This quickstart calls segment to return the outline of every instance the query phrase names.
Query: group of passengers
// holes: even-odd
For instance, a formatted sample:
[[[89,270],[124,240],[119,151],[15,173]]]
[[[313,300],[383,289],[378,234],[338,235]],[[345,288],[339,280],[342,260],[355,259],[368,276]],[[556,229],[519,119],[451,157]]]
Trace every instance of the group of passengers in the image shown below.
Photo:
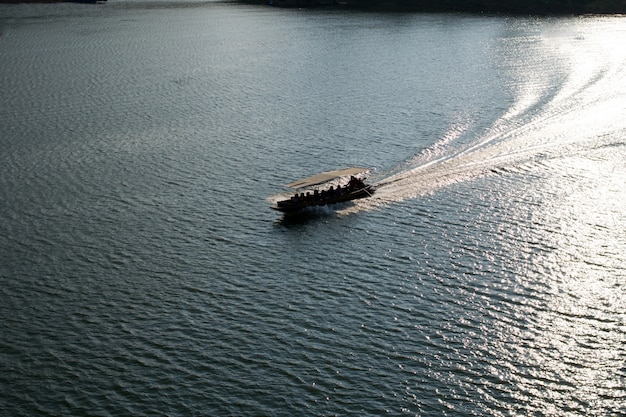
[[[317,191],[319,190],[314,190],[312,194],[309,190],[307,193],[297,193],[291,197],[291,202],[298,203],[303,201],[312,202],[323,201],[330,200],[344,194],[346,194],[366,187],[365,183],[361,179],[351,176],[349,183],[343,187],[341,185],[337,185],[337,187],[332,186],[327,190]]]

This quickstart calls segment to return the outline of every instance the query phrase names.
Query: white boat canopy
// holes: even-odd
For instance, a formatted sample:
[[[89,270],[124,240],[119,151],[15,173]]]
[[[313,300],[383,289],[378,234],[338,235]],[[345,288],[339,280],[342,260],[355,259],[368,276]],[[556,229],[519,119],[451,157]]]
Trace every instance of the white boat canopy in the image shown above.
[[[332,171],[323,172],[313,176],[292,182],[292,183],[287,184],[288,187],[297,189],[298,188],[307,187],[323,183],[339,178],[350,175],[355,175],[360,174],[369,170],[368,168],[358,167],[350,167]]]

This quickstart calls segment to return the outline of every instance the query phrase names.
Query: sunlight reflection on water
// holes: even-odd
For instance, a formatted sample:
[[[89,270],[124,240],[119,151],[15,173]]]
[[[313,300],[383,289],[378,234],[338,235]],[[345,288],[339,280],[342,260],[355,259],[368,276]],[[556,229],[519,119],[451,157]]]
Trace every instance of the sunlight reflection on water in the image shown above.
[[[514,378],[521,392],[527,392],[527,398],[532,398],[533,408],[549,415],[557,415],[565,409],[577,414],[581,410],[595,416],[598,402],[606,401],[607,396],[623,381],[626,338],[623,331],[623,324],[626,320],[626,304],[621,294],[626,270],[621,259],[626,250],[626,219],[621,208],[626,204],[626,193],[623,187],[626,172],[620,159],[602,149],[592,155],[562,158],[550,164],[551,171],[543,193],[539,207],[531,213],[536,227],[534,240],[542,242],[543,249],[534,253],[532,263],[544,266],[538,271],[527,271],[527,281],[543,280],[548,287],[547,294],[533,309],[531,344],[518,351],[518,360],[526,364],[526,371]],[[624,408],[618,397],[613,399],[611,408],[615,414]]]

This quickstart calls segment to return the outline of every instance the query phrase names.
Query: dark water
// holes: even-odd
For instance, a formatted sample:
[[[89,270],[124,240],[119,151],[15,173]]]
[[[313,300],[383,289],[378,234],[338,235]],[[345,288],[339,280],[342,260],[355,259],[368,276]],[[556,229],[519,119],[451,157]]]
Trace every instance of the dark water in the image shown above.
[[[290,10],[203,2],[129,1],[100,5],[0,5],[0,415],[196,415],[229,416],[426,415],[615,416],[626,414],[626,215],[626,48],[626,21],[623,17],[521,18],[456,15],[350,13],[345,11]],[[292,222],[269,209],[273,197],[290,180],[349,165],[369,166],[378,190],[374,198],[332,209],[320,209]]]

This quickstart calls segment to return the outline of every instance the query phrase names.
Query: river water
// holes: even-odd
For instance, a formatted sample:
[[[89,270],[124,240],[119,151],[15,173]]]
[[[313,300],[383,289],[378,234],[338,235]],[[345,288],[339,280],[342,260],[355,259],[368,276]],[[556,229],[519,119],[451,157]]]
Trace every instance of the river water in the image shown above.
[[[0,5],[0,414],[4,416],[65,415],[271,416],[420,415],[618,416],[626,414],[626,116],[626,21],[624,17],[517,17],[440,14],[359,13],[342,10],[301,10],[206,2],[112,0],[103,5],[56,4]],[[285,183],[320,172],[352,165],[372,167],[368,180],[378,186],[374,197],[288,219],[268,208]]]

